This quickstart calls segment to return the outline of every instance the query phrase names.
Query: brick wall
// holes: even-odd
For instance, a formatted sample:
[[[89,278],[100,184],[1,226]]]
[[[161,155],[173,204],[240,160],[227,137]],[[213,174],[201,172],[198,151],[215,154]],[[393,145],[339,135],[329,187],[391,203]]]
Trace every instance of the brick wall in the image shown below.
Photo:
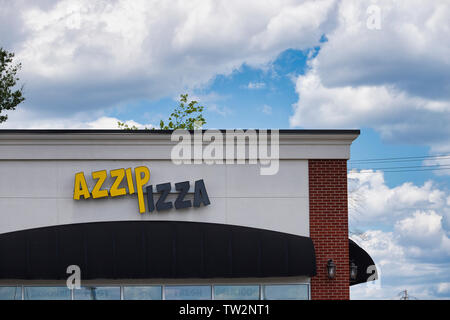
[[[347,164],[346,160],[309,160],[310,234],[316,250],[317,275],[311,278],[311,297],[313,300],[322,299],[349,299],[349,270],[348,225],[347,184]],[[336,278],[332,280],[328,279],[326,266],[328,259],[332,259],[336,266]]]

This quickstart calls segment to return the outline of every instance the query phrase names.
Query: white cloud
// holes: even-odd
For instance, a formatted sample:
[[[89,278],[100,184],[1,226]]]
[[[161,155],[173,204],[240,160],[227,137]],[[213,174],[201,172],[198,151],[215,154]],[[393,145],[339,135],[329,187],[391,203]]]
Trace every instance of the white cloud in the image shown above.
[[[443,282],[445,283],[441,283],[438,285],[438,289],[437,289],[439,293],[450,293],[450,282]]]
[[[423,239],[424,238],[430,238],[435,241],[441,239],[436,239],[436,237],[442,230],[441,219],[442,221],[442,216],[440,216],[433,211],[428,212],[416,211],[413,216],[404,219],[397,222],[395,226],[396,230],[402,234],[402,236],[405,236],[409,238],[409,240],[417,240],[417,238]]]
[[[206,105],[204,111],[217,114],[223,117],[227,116],[233,113],[232,109],[222,104],[230,97],[227,95],[222,95],[215,92],[210,92],[206,94],[200,94],[190,93],[188,99],[198,101],[200,105]]]
[[[450,31],[450,3],[446,1],[406,1],[380,0],[375,3],[371,1],[349,0],[340,2],[338,13],[338,26],[331,32],[327,34],[328,41],[322,44],[319,54],[310,62],[310,70],[304,75],[298,77],[295,85],[300,99],[294,106],[294,114],[290,120],[292,126],[339,128],[371,127],[380,132],[384,139],[397,142],[426,144],[435,149],[442,148],[443,144],[447,145],[446,151],[450,150],[448,143],[450,114],[450,45],[448,41],[442,41],[442,36]],[[381,8],[381,30],[372,30],[366,27],[368,6],[373,4]]]
[[[450,194],[445,190],[441,190],[433,181],[427,181],[422,186],[409,182],[393,187],[386,186],[382,171],[365,170],[361,171],[353,170],[348,173],[349,199],[349,221],[350,229],[363,229],[368,231],[355,235],[351,237],[366,250],[375,261],[381,279],[374,283],[363,284],[352,287],[352,298],[367,299],[399,299],[398,293],[402,290],[406,289],[413,295],[421,299],[427,299],[443,297],[449,297],[447,293],[443,291],[441,283],[449,282],[450,278],[446,271],[450,268],[450,225],[448,221],[450,217]]]
[[[93,121],[85,123],[87,127],[93,129],[117,129],[118,127],[118,122],[122,122],[129,126],[130,127],[136,127],[139,129],[146,129],[144,128],[150,129],[154,127],[152,124],[142,124],[137,122],[133,120],[127,120],[123,121],[119,119],[112,117],[108,117],[104,116],[97,119]],[[85,124],[81,124],[82,126]]]
[[[400,242],[405,244],[410,248],[409,252],[412,257],[419,255],[420,257],[435,256],[443,254],[450,257],[450,252],[449,239],[443,227],[442,222],[443,217],[432,210],[427,211],[417,211],[413,213],[413,215],[398,221],[395,224],[395,230],[399,237]]]
[[[207,106],[206,109],[209,112],[216,113],[222,116],[226,116],[232,113],[232,110],[225,106],[220,106],[216,104],[211,104]]]
[[[247,86],[248,89],[260,89],[265,88],[266,84],[263,82],[249,82]]]
[[[15,52],[23,65],[21,78],[24,82],[27,98],[24,107],[39,111],[47,117],[56,117],[65,114],[74,114],[81,111],[101,109],[135,99],[156,99],[205,85],[218,74],[229,74],[244,63],[253,66],[260,66],[268,63],[287,48],[305,49],[317,45],[321,35],[333,27],[328,16],[333,14],[335,0],[289,0],[277,2],[269,1],[207,1],[203,0],[166,2],[117,0],[112,2],[85,0],[79,1],[63,0],[45,5],[26,2],[2,2],[2,16],[8,16],[9,25],[16,25],[15,30],[22,30],[17,41],[5,36],[10,29],[1,28],[0,35],[9,41],[6,46]]]
[[[366,85],[355,86],[351,85],[336,87],[325,87],[314,68],[305,75],[297,77],[296,90],[300,97],[294,108],[294,114],[290,119],[291,126],[315,127],[320,128],[348,128],[371,127],[380,132],[383,138],[390,141],[400,141],[404,143],[420,143],[432,145],[447,142],[446,137],[450,136],[450,127],[446,125],[450,120],[450,101],[440,101],[432,100],[418,96],[413,96],[391,85],[370,86]]]
[[[374,282],[356,285],[351,287],[351,299],[400,299],[400,292],[406,289],[410,295],[418,299],[424,299],[449,298],[448,293],[445,289],[445,283],[450,279],[447,271],[450,266],[450,262],[448,259],[442,262],[433,262],[411,257],[410,248],[406,245],[400,243],[398,235],[393,232],[386,232],[378,230],[369,230],[364,233],[364,238],[352,238],[369,253],[376,263],[379,279]]]
[[[408,182],[390,189],[385,183],[383,171],[364,170],[358,171],[355,169],[350,171],[348,175],[349,195],[349,208],[350,222],[354,222],[368,224],[380,223],[402,218],[418,210],[447,210],[448,206],[446,203],[446,193],[436,187],[432,181],[425,182],[421,187],[409,182]]]
[[[148,128],[149,129],[155,126],[152,124],[142,124],[132,120],[124,120],[113,117],[105,116],[101,112],[85,113],[80,113],[66,117],[56,117],[49,119],[42,119],[35,113],[25,109],[20,108],[9,116],[9,119],[2,126],[3,129],[118,129],[118,121],[123,122],[130,127],[135,126],[140,129]]]
[[[437,169],[440,169],[432,171],[437,175],[450,175],[450,156],[443,156],[439,157],[427,159],[423,162],[425,164],[423,165],[433,166]],[[448,144],[448,145],[444,143],[439,146],[441,150],[442,151],[446,152],[450,152],[450,144]],[[436,153],[439,154],[443,154],[440,152]],[[432,152],[435,150],[431,150]]]
[[[327,35],[329,41],[324,44],[318,57],[317,71],[325,86],[330,87],[351,85],[355,86],[366,85],[384,85],[391,84],[400,90],[416,96],[431,98],[446,97],[450,96],[448,89],[450,77],[450,46],[447,41],[442,41],[442,35],[450,31],[450,22],[448,18],[450,11],[450,3],[445,0],[438,0],[426,2],[419,0],[390,0],[370,1],[349,0],[340,2],[339,11],[339,24],[337,28]],[[381,19],[381,30],[370,30],[366,24],[369,15],[366,11],[370,4],[380,7]]]
[[[271,115],[272,113],[272,107],[268,105],[264,105],[262,108],[262,112],[267,115]]]

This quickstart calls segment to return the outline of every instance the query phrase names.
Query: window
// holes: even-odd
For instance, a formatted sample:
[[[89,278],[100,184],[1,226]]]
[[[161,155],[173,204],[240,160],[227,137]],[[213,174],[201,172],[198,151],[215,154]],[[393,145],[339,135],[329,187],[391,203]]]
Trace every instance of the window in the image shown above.
[[[183,285],[102,285],[88,285],[84,286],[79,289],[69,289],[65,286],[24,286],[20,285],[14,286],[0,286],[0,300],[111,300],[224,300],[257,300],[261,299],[270,300],[306,300],[310,299],[309,284],[273,284],[261,285],[256,283],[251,284]]]
[[[8,287],[0,287],[0,300],[21,300],[22,298],[22,287],[20,286],[10,286]]]
[[[211,300],[211,286],[207,285],[194,285],[188,286],[184,285],[182,286],[165,286],[165,299],[168,300]]]
[[[214,299],[217,300],[256,300],[260,299],[260,285],[214,285]]]
[[[71,290],[66,287],[58,286],[54,287],[50,286],[25,286],[24,289],[24,299],[27,300],[71,300]]]
[[[74,295],[74,300],[121,300],[120,287],[85,286],[78,289],[73,289]]]
[[[161,300],[162,298],[162,287],[160,286],[127,286],[123,288],[123,296],[124,300]]]
[[[286,285],[264,285],[263,290],[263,296],[265,300],[309,300],[309,286],[305,284],[288,284]]]

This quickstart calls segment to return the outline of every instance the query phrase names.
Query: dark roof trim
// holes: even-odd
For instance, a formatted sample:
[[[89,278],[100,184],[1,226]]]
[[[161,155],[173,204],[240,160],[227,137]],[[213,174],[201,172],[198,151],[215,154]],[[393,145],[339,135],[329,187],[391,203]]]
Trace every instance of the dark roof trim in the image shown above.
[[[172,134],[173,130],[132,130],[110,129],[0,129],[0,134]],[[279,129],[279,134],[318,134],[316,135],[325,134],[353,134],[360,135],[360,129]],[[226,132],[227,129],[218,129],[222,132]],[[262,129],[254,129],[258,132]],[[248,129],[239,129],[243,131]],[[270,132],[272,129],[266,129]],[[193,133],[193,130],[188,130],[192,133]],[[204,132],[207,130],[201,130]]]

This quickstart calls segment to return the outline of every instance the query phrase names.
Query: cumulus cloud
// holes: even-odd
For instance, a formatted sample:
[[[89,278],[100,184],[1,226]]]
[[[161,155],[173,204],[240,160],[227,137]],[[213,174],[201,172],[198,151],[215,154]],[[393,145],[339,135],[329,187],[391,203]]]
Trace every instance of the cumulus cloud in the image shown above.
[[[384,182],[384,176],[381,171],[365,170],[359,171],[353,170],[348,173],[349,199],[349,219],[350,229],[356,230],[376,226],[384,230],[390,229],[397,244],[403,246],[410,256],[422,259],[433,259],[450,258],[450,207],[448,201],[450,194],[441,189],[430,180],[421,185],[416,185],[409,182],[391,188]]]
[[[326,127],[340,128],[345,127],[371,127],[379,131],[385,140],[393,142],[426,144],[436,149],[450,151],[448,140],[450,129],[447,124],[450,120],[450,46],[448,41],[441,41],[450,30],[450,3],[446,1],[403,1],[381,0],[376,2],[368,1],[351,0],[340,2],[338,12],[338,26],[331,32],[327,34],[327,41],[322,44],[319,54],[310,62],[310,69],[306,74],[298,77],[296,83],[299,100],[294,106],[294,113],[290,120],[291,126]],[[380,30],[367,28],[368,5],[378,6],[381,14]]]
[[[441,293],[450,293],[450,282],[443,282],[445,283],[440,283],[438,286],[438,292]]]
[[[372,86],[392,84],[398,89],[412,95],[433,99],[450,98],[450,47],[447,41],[442,41],[442,37],[450,31],[450,22],[448,18],[450,11],[450,4],[445,0],[430,1],[425,3],[419,0],[394,0],[367,1],[351,0],[341,2],[339,8],[339,26],[329,34],[327,34],[328,42],[324,44],[318,57],[317,71],[325,86],[329,87],[344,86],[359,86],[363,85]],[[367,10],[370,5],[380,8],[380,30],[368,28],[367,23],[369,16]]]
[[[3,129],[118,129],[118,121],[126,124],[130,127],[134,126],[140,129],[151,128],[155,126],[150,123],[145,124],[139,123],[133,120],[124,120],[113,117],[106,116],[99,112],[93,112],[92,114],[84,113],[78,113],[70,116],[56,117],[45,119],[40,118],[35,112],[24,109],[22,108],[11,114],[7,122],[1,125]]]
[[[295,112],[290,121],[292,126],[301,126],[329,128],[358,128],[363,126],[372,127],[381,133],[382,137],[387,140],[415,144],[439,144],[442,140],[450,135],[450,127],[446,125],[450,120],[450,102],[429,100],[418,96],[412,96],[391,85],[381,86],[371,86],[363,85],[357,86],[325,87],[317,73],[314,69],[305,75],[297,77],[296,88],[300,98],[295,107]]]
[[[277,2],[267,1],[174,1],[168,2],[115,0],[106,2],[88,0],[76,1],[50,1],[45,5],[21,1],[17,2],[2,1],[2,17],[8,17],[8,26],[14,26],[13,33],[20,33],[16,40],[8,36],[10,29],[2,27],[0,35],[6,41],[5,46],[16,53],[23,66],[22,75],[27,97],[24,107],[33,110],[39,109],[46,117],[56,117],[88,110],[106,108],[112,105],[134,99],[157,99],[204,85],[218,74],[229,74],[244,63],[255,66],[266,64],[287,48],[305,49],[317,45],[321,35],[333,27],[332,18],[335,0],[289,0]]]
[[[430,212],[418,211],[414,212],[413,216],[398,221],[395,225],[395,229],[408,243],[413,244],[419,243],[420,244],[424,243],[429,246],[440,243],[441,237],[446,235],[442,235],[442,223],[441,225],[442,216],[438,215],[436,212],[431,210]]]
[[[416,257],[424,259],[431,258],[435,261],[438,261],[450,257],[450,240],[444,227],[442,224],[443,217],[431,209],[430,211],[417,211],[411,216],[396,222],[395,225],[395,231],[399,238],[399,242],[407,247],[407,251],[410,257]]]
[[[118,122],[122,122],[129,126],[130,127],[136,127],[139,129],[150,129],[155,127],[151,124],[142,124],[137,122],[133,120],[127,120],[123,121],[119,119],[113,117],[109,117],[103,116],[93,121],[87,122],[86,125],[87,128],[96,129],[117,129],[118,127]],[[80,126],[84,126],[84,123],[81,123]]]
[[[348,175],[349,197],[349,207],[350,223],[355,222],[363,224],[390,222],[394,219],[400,219],[418,210],[442,210],[443,213],[450,209],[447,203],[447,195],[444,191],[439,189],[431,180],[426,182],[421,186],[408,182],[392,188],[388,187],[385,182],[383,171],[365,170],[359,171],[353,168]]]
[[[450,261],[432,262],[411,258],[408,248],[399,243],[397,237],[394,232],[384,232],[380,230],[369,230],[365,233],[363,238],[353,237],[354,240],[368,252],[376,262],[379,279],[370,283],[356,285],[351,287],[351,299],[399,299],[402,291],[406,289],[411,296],[420,299],[432,299],[448,297],[448,289],[447,285],[450,279],[446,271],[450,268]]]
[[[386,186],[382,171],[365,170],[359,171],[353,170],[348,173],[349,199],[349,221],[350,229],[365,229],[365,232],[353,234],[352,238],[362,246],[373,257],[381,278],[374,283],[359,285],[352,287],[352,298],[397,298],[400,291],[406,289],[412,294],[422,299],[446,296],[445,285],[450,279],[446,271],[450,266],[450,208],[449,193],[445,190],[440,189],[434,182],[428,181],[421,185],[417,185],[409,182],[393,187]]]
[[[437,175],[450,175],[450,156],[447,155],[443,156],[438,156],[434,158],[426,159],[423,164],[430,166],[439,167],[439,168],[440,169],[433,172]],[[442,152],[450,152],[450,142],[439,145],[440,152],[436,152],[436,148],[435,147],[430,151],[435,152],[438,154],[442,154]]]

